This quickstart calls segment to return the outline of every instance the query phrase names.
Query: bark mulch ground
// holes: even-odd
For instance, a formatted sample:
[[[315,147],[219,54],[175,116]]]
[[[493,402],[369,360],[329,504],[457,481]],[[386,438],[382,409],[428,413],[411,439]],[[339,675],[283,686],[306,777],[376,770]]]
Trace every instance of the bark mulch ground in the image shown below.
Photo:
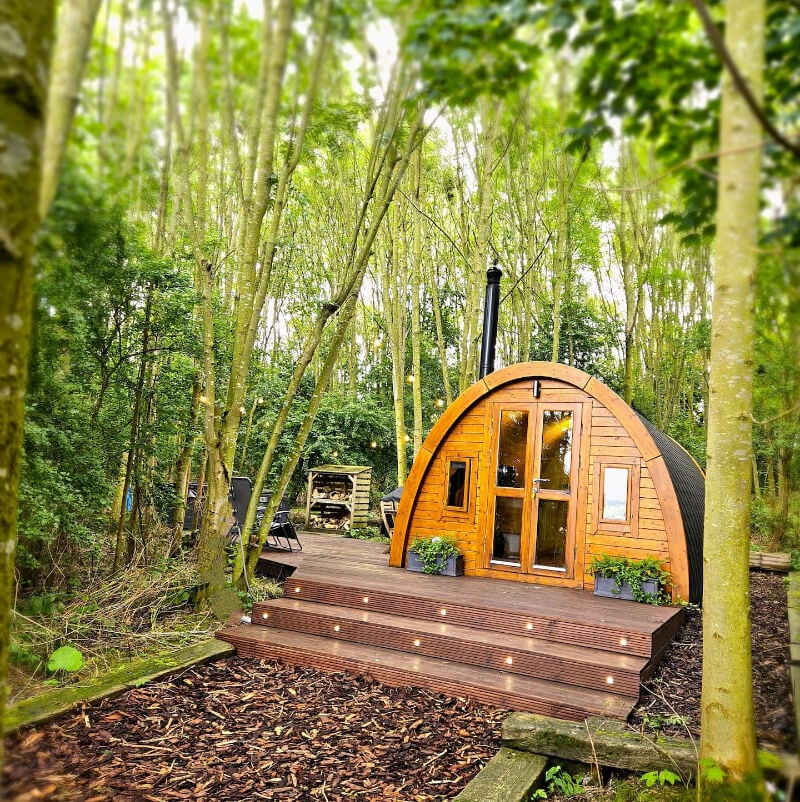
[[[417,689],[390,689],[371,680],[247,660],[232,659],[192,669],[169,680],[149,685],[7,740],[7,793],[19,802],[38,800],[145,800],[153,802],[172,800],[344,800],[423,802],[453,798],[498,749],[500,724],[506,713]],[[757,726],[760,744],[791,752],[795,734],[790,692],[786,593],[781,575],[751,574]],[[660,669],[644,691],[631,722],[637,728],[698,736],[702,645],[699,616],[691,613]]]
[[[756,730],[759,744],[764,748],[793,753],[796,739],[791,690],[787,597],[784,575],[751,570],[751,608],[753,671],[756,717]],[[643,688],[639,702],[630,720],[633,726],[647,731],[658,730],[665,734],[699,738],[702,665],[702,637],[701,616],[699,612],[689,612],[684,626],[668,649],[656,674]]]

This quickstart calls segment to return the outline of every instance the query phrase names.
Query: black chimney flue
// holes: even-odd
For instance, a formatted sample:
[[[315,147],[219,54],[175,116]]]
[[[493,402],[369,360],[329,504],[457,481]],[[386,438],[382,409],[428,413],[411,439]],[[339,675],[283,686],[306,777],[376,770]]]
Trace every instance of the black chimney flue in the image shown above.
[[[499,291],[502,272],[495,261],[493,266],[487,270],[487,279],[485,299],[479,378],[483,378],[494,370],[499,306]]]

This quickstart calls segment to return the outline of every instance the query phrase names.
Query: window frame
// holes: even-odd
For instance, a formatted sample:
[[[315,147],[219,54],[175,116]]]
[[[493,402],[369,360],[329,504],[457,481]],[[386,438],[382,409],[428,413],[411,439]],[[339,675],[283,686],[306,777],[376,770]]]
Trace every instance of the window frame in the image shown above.
[[[640,493],[641,459],[633,457],[600,457],[595,458],[594,465],[593,498],[593,519],[595,523],[593,531],[628,535],[634,537],[638,536],[639,501]],[[607,468],[624,469],[628,471],[628,483],[626,495],[626,504],[627,516],[625,520],[603,518],[605,482],[605,473]]]
[[[470,515],[472,509],[473,481],[475,456],[456,452],[449,452],[443,455],[442,516],[464,517]],[[465,463],[465,482],[462,506],[448,506],[449,495],[450,467],[452,463]]]

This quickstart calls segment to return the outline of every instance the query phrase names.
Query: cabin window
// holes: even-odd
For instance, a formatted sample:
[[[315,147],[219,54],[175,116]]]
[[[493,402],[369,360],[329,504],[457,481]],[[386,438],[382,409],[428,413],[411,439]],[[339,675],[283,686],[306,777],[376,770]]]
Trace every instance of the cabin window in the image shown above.
[[[444,477],[445,483],[443,497],[444,501],[443,506],[445,513],[467,513],[469,509],[469,503],[471,490],[472,458],[457,454],[445,457],[444,464]]]
[[[628,467],[619,467],[605,466],[603,473],[603,483],[602,519],[609,521],[628,521],[629,477],[630,472]]]
[[[598,456],[594,463],[593,506],[594,532],[600,531],[611,534],[637,536],[640,495],[640,459],[633,457],[620,457]]]

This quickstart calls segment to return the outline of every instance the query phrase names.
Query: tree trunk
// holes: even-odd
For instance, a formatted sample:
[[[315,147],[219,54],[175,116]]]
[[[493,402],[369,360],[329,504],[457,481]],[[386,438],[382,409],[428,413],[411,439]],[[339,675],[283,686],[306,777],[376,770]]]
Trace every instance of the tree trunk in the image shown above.
[[[0,7],[0,75],[4,76],[0,84],[0,499],[0,674],[0,724],[3,724],[8,688],[6,679],[8,666],[10,613],[13,595],[19,482],[22,451],[23,420],[32,324],[34,265],[34,237],[40,224],[39,203],[41,188],[41,144],[43,135],[50,49],[52,44],[54,3],[50,0],[31,3],[26,0],[7,0]],[[0,774],[4,755],[0,742]]]
[[[82,77],[101,0],[63,0],[58,20],[56,41],[53,50],[51,66],[51,78],[48,90],[47,117],[42,155],[42,186],[39,211],[41,218],[45,217],[56,193],[68,136],[77,105]]]
[[[704,559],[703,625],[703,676],[701,706],[701,758],[719,764],[731,783],[754,781],[758,771],[754,722],[749,604],[749,538],[751,481],[754,293],[758,248],[759,195],[762,130],[726,70],[723,76],[711,354],[711,379],[708,429]],[[762,96],[765,13],[763,0],[728,0],[725,43],[759,103]],[[701,770],[697,792],[700,800],[718,797],[718,791]]]

